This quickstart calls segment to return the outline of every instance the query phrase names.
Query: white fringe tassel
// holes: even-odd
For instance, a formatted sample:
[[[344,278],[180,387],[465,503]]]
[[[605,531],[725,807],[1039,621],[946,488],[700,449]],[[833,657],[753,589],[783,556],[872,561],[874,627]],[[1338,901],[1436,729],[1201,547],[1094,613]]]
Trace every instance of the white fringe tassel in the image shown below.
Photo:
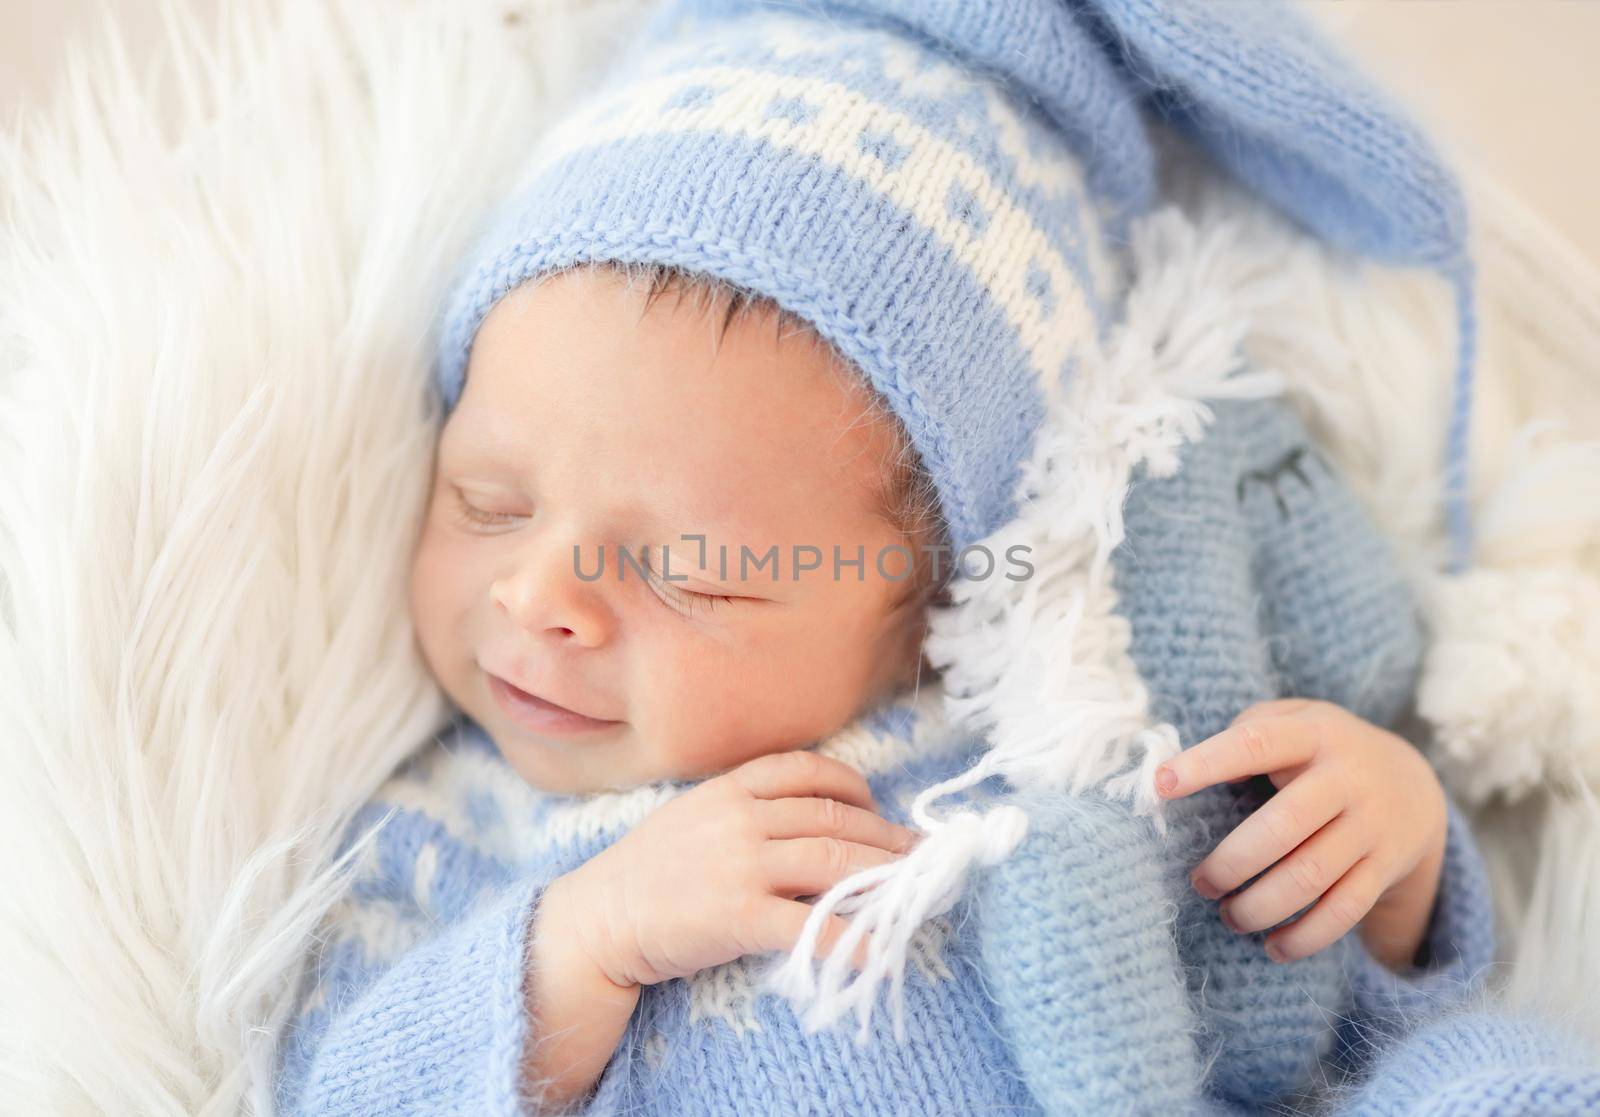
[[[859,1020],[858,1040],[865,1042],[880,983],[889,982],[896,1037],[904,1039],[902,992],[907,951],[916,928],[955,905],[970,870],[1007,858],[1027,833],[1027,815],[1014,803],[934,817],[931,804],[999,775],[1014,788],[1051,788],[1075,794],[1100,786],[1165,827],[1153,785],[1153,769],[1180,749],[1174,728],[1150,722],[1147,692],[1128,653],[1129,626],[1117,613],[1111,556],[1123,539],[1122,508],[1135,466],[1164,477],[1179,468],[1182,446],[1200,436],[1213,416],[1203,399],[1265,396],[1282,389],[1280,376],[1242,370],[1241,346],[1256,310],[1282,295],[1267,241],[1250,244],[1239,226],[1225,221],[1200,230],[1172,206],[1142,220],[1133,235],[1134,276],[1123,321],[1099,367],[1085,367],[1047,409],[1047,418],[1018,487],[1018,515],[983,542],[996,554],[1021,543],[1030,547],[1035,574],[1027,580],[956,580],[951,605],[932,615],[927,655],[942,670],[951,722],[992,742],[990,749],[968,772],[920,792],[911,814],[926,836],[896,863],[853,874],[817,900],[798,944],[769,977],[769,987],[794,1000],[808,1029],[827,1027],[852,1010]],[[815,947],[830,915],[851,913],[850,929],[818,969]],[[868,939],[864,966],[852,974],[852,960],[862,939]]]

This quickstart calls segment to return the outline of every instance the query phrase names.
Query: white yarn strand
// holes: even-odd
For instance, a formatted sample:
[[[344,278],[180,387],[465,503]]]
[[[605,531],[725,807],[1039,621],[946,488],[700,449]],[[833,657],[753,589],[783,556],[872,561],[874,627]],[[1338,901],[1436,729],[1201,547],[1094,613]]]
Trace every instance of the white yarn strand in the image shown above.
[[[891,1002],[896,1038],[905,1039],[903,1000],[900,993],[912,935],[923,923],[948,911],[959,897],[969,868],[998,863],[1011,853],[1027,833],[1028,817],[1020,808],[1005,803],[982,814],[960,809],[941,822],[901,861],[859,872],[839,883],[816,901],[794,951],[771,977],[771,987],[794,1000],[811,1002],[803,1020],[809,1031],[829,1026],[844,1012],[855,1011],[859,1022],[857,1041],[864,1042],[869,1038],[872,1007],[878,986],[886,978],[891,984]],[[823,927],[832,915],[854,913],[847,929],[817,971],[813,961]],[[849,978],[857,948],[869,936],[871,940],[865,965],[854,979]]]
[[[993,549],[1029,544],[1035,570],[1030,581],[956,580],[950,607],[933,612],[926,650],[942,671],[950,723],[990,740],[990,748],[968,771],[920,792],[911,815],[925,836],[910,853],[895,863],[853,874],[818,899],[796,946],[769,976],[769,987],[794,1000],[810,1030],[825,1027],[854,1011],[865,1041],[880,985],[887,981],[896,1037],[904,1039],[902,986],[910,941],[920,924],[954,907],[971,870],[1003,861],[1025,837],[1029,820],[1021,808],[1007,802],[981,813],[963,807],[940,819],[930,807],[998,774],[1014,788],[1049,788],[1077,794],[1099,786],[1165,828],[1153,782],[1154,769],[1180,749],[1175,729],[1151,722],[1147,693],[1129,654],[1130,627],[1117,612],[1111,557],[1123,539],[1122,507],[1136,467],[1167,476],[1179,468],[1183,446],[1200,437],[1213,416],[1203,399],[1266,396],[1281,389],[1280,377],[1242,370],[1242,346],[1255,308],[1272,295],[1271,268],[1259,267],[1228,222],[1198,232],[1177,209],[1168,207],[1137,224],[1133,235],[1134,281],[1121,327],[1099,367],[1086,367],[1048,413],[1018,487],[1018,516],[984,542]],[[850,913],[850,927],[819,969],[816,947],[829,916]],[[866,961],[853,973],[854,956],[866,939]]]

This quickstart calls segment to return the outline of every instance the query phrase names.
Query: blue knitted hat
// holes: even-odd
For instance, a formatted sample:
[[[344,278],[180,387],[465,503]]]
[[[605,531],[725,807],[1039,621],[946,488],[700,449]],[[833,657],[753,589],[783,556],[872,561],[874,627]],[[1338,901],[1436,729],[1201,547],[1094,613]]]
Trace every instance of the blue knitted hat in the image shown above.
[[[1455,283],[1460,313],[1459,369],[1444,485],[1458,564],[1466,557],[1465,469],[1472,358],[1472,282],[1462,195],[1424,137],[1326,46],[1294,11],[1274,5],[1208,5],[1170,0],[854,0],[809,4],[730,0],[668,0],[600,88],[542,140],[518,189],[473,251],[447,309],[437,380],[447,410],[459,399],[474,335],[496,301],[536,274],[583,262],[666,263],[766,295],[805,320],[861,370],[901,420],[935,483],[953,547],[977,543],[1013,516],[1017,477],[1049,405],[1116,325],[1126,282],[1122,260],[1129,224],[1159,201],[1149,116],[1162,117],[1245,184],[1333,244],[1391,263],[1435,266]]]

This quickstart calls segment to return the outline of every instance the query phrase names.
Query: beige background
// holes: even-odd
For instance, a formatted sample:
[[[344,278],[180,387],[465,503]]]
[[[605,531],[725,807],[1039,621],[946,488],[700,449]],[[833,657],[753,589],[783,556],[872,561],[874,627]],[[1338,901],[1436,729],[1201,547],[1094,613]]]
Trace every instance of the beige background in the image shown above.
[[[1307,7],[1340,35],[1383,81],[1406,98],[1446,143],[1488,164],[1506,185],[1561,230],[1590,260],[1600,264],[1600,206],[1594,205],[1600,162],[1600,0],[1305,0]],[[0,0],[0,123],[48,98],[69,40],[113,11],[124,24],[134,58],[146,57],[162,30],[157,0]],[[218,0],[180,0],[212,8]]]

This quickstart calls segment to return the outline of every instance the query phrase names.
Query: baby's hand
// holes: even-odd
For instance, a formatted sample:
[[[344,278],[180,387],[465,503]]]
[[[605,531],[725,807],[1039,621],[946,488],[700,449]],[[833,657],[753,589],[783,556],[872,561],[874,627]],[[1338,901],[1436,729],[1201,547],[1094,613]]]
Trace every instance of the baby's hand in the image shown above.
[[[849,874],[896,859],[910,848],[916,834],[879,816],[864,777],[845,763],[804,750],[762,756],[705,782],[660,807],[614,845],[556,882],[565,888],[564,906],[588,955],[618,987],[645,985],[685,976],[745,955],[790,949],[813,908],[796,897],[823,893]],[[848,924],[834,915],[819,939],[818,954],[827,954]]]
[[[1403,739],[1330,703],[1290,698],[1249,707],[1226,730],[1186,751],[1157,769],[1157,791],[1167,799],[1178,798],[1215,784],[1266,774],[1279,791],[1217,845],[1190,875],[1194,889],[1209,900],[1225,896],[1268,867],[1277,865],[1244,892],[1227,897],[1219,907],[1224,923],[1241,934],[1271,928],[1315,900],[1310,912],[1266,937],[1266,951],[1276,962],[1303,958],[1329,945],[1359,923],[1364,941],[1375,957],[1394,969],[1412,962],[1422,941],[1437,893],[1446,840],[1447,806],[1443,789],[1423,756]]]

